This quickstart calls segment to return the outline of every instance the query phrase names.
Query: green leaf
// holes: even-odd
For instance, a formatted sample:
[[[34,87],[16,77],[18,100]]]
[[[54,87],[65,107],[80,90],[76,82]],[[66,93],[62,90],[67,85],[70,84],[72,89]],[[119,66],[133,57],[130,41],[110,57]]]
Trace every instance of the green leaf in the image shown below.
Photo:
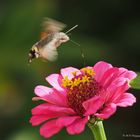
[[[130,82],[131,88],[138,89],[140,89],[140,72],[137,72],[137,77],[133,80]]]

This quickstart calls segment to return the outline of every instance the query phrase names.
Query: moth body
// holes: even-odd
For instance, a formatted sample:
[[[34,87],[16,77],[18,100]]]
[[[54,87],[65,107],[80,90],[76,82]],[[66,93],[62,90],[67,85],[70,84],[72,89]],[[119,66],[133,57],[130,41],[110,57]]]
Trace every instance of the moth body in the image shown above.
[[[56,60],[58,54],[57,52],[57,48],[63,43],[67,42],[69,39],[69,38],[65,33],[61,32],[56,32],[58,33],[50,34],[45,38],[44,38],[33,45],[33,46],[29,53],[29,61],[31,64],[32,60],[32,59],[36,58],[40,58],[39,57],[47,60],[52,61]]]
[[[49,18],[45,18],[44,22],[42,23],[43,31],[41,33],[41,39],[33,45],[29,52],[28,62],[31,63],[34,58],[42,58],[46,60],[52,61],[56,60],[58,54],[57,49],[61,44],[66,42],[70,40],[68,35],[66,34],[69,32],[78,26],[79,25],[76,25],[66,32],[67,33],[61,32],[66,26],[66,25],[60,22]]]

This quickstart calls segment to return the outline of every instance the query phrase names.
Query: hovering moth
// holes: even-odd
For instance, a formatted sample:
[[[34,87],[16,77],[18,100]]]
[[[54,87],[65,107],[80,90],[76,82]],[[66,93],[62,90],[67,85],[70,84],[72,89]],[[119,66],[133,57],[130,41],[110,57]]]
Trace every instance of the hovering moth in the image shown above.
[[[57,59],[57,55],[58,55],[57,49],[61,44],[66,42],[70,40],[68,35],[67,34],[68,32],[72,30],[79,25],[76,25],[66,32],[67,33],[61,32],[66,26],[66,25],[62,23],[55,20],[49,18],[45,18],[45,19],[42,25],[43,29],[43,33],[42,31],[41,34],[40,40],[33,45],[29,52],[29,56],[28,61],[30,64],[34,58],[42,58],[46,60],[53,61],[55,61]]]

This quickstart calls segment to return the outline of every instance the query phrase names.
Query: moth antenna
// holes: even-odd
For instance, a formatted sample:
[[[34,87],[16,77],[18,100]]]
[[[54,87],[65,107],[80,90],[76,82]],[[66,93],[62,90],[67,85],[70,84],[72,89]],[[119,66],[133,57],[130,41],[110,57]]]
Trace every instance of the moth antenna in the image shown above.
[[[64,33],[66,34],[73,30],[77,27],[79,26],[77,25],[74,26]]]
[[[86,61],[83,49],[80,44],[70,39],[71,42],[77,46],[80,50],[82,59],[83,59],[84,67],[86,66]]]

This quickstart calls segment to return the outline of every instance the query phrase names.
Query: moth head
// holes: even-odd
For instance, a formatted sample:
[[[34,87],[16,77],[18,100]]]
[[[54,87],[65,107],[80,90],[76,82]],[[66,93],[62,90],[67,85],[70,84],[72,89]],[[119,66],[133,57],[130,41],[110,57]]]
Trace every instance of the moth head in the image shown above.
[[[62,43],[66,42],[70,39],[69,38],[65,33],[61,32],[60,31],[57,35],[56,33],[56,38]]]
[[[28,58],[28,62],[31,63],[34,58],[38,58],[39,56],[38,51],[36,46],[33,46],[31,50],[29,51]]]

